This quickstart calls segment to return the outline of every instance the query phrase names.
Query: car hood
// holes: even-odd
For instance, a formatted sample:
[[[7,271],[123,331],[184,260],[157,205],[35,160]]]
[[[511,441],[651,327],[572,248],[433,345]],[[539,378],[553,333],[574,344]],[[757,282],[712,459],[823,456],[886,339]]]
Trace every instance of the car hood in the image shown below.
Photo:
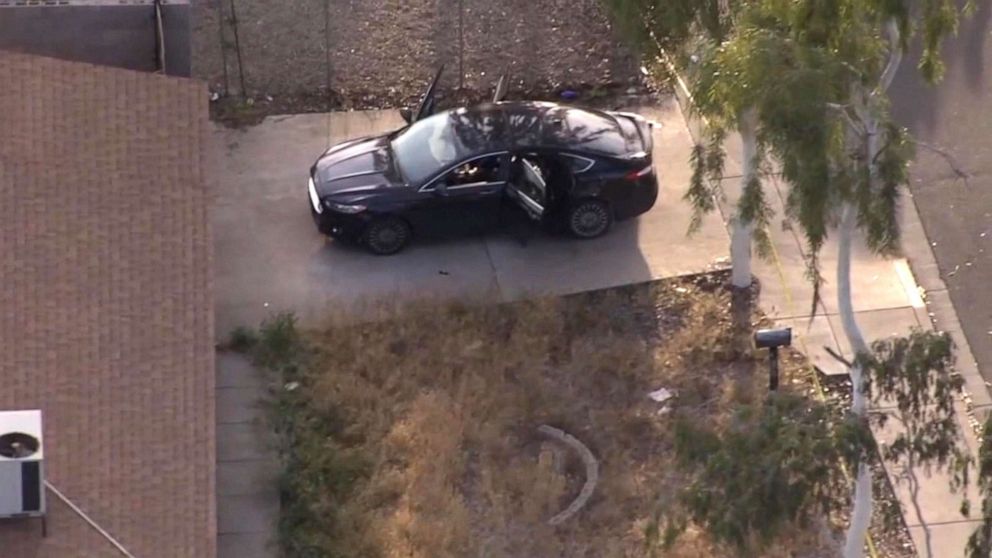
[[[358,193],[394,186],[398,181],[393,165],[387,136],[381,136],[354,140],[332,147],[319,158],[312,170],[315,186],[320,196],[351,193]]]

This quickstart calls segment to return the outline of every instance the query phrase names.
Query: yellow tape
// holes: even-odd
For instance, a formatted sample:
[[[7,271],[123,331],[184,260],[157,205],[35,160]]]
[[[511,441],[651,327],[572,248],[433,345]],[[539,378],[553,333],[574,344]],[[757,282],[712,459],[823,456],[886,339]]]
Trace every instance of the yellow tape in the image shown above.
[[[777,251],[773,243],[771,243],[771,253],[774,264],[785,294],[787,306],[790,314],[795,316],[794,300],[792,296],[791,290],[785,278],[785,274]],[[812,364],[808,364],[809,369],[818,399],[822,402],[826,401],[826,397],[818,375]],[[866,535],[866,541],[871,558],[878,558],[878,554],[870,531]],[[803,337],[799,335],[799,341],[802,351],[808,358],[810,353]],[[845,464],[842,461],[841,466],[845,478],[849,483],[853,480]]]

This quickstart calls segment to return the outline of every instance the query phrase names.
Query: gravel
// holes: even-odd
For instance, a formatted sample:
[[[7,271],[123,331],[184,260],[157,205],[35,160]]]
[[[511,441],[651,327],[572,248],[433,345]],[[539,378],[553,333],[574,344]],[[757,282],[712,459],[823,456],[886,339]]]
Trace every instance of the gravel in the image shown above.
[[[434,70],[443,63],[448,66],[441,90],[463,98],[482,98],[490,95],[500,72],[507,71],[512,75],[511,96],[547,98],[569,88],[595,96],[641,86],[636,58],[619,43],[598,0],[464,0],[464,37],[459,34],[459,0],[291,0],[275,3],[262,0],[234,0],[245,87],[249,96],[273,105],[300,105],[302,110],[399,106],[416,101]],[[208,81],[212,91],[238,93],[241,82],[231,18],[231,0],[193,0],[193,75]],[[221,48],[219,17],[223,19],[225,50]],[[464,69],[464,79],[459,79],[460,61]],[[463,57],[459,56],[461,41],[464,45]]]

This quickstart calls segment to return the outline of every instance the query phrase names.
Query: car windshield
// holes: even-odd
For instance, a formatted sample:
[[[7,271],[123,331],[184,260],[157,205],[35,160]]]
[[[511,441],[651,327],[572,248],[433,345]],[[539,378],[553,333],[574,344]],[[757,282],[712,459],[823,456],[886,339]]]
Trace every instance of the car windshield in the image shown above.
[[[438,172],[468,157],[488,151],[496,145],[501,132],[497,115],[491,112],[468,111],[459,109],[434,115],[416,122],[400,133],[392,140],[391,146],[396,163],[405,180],[412,185],[419,186]]]
[[[391,145],[396,162],[404,178],[413,185],[418,185],[442,169],[468,154],[458,139],[447,113],[441,113],[416,122],[393,139]]]

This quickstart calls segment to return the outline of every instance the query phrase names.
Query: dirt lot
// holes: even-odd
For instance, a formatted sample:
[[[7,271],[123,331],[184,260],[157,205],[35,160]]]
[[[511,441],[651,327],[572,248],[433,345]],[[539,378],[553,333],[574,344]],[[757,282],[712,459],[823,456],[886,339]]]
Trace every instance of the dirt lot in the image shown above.
[[[733,348],[726,273],[682,278],[560,298],[496,306],[418,305],[384,309],[365,325],[333,320],[324,327],[305,332],[302,350],[284,325],[269,326],[255,352],[256,362],[272,371],[272,423],[283,441],[281,542],[288,555],[458,557],[728,556],[733,552],[691,527],[671,549],[659,555],[656,522],[671,507],[687,478],[676,457],[679,419],[707,425],[727,424],[741,405],[763,405],[766,386],[764,355]],[[754,556],[816,558],[837,555],[838,529],[816,520]],[[598,460],[598,478],[587,504],[560,525],[549,525],[547,520],[570,506],[589,478],[586,461],[564,446],[538,432],[539,425],[550,425],[576,437]],[[783,391],[809,394],[809,368],[795,352],[783,356]],[[677,394],[672,408],[649,399],[648,393],[663,386]]]
[[[513,74],[515,91],[530,96],[550,96],[567,87],[587,91],[592,96],[625,89],[640,82],[635,58],[618,43],[598,0],[464,0],[464,84],[458,78],[460,44],[458,0],[289,0],[275,3],[262,0],[236,0],[237,32],[246,89],[257,101],[300,110],[327,110],[329,106],[367,108],[394,106],[416,99],[426,79],[442,62],[448,66],[447,90],[464,86],[468,94],[487,94],[502,70]],[[208,81],[213,91],[240,90],[240,76],[230,0],[193,0],[193,74]]]

